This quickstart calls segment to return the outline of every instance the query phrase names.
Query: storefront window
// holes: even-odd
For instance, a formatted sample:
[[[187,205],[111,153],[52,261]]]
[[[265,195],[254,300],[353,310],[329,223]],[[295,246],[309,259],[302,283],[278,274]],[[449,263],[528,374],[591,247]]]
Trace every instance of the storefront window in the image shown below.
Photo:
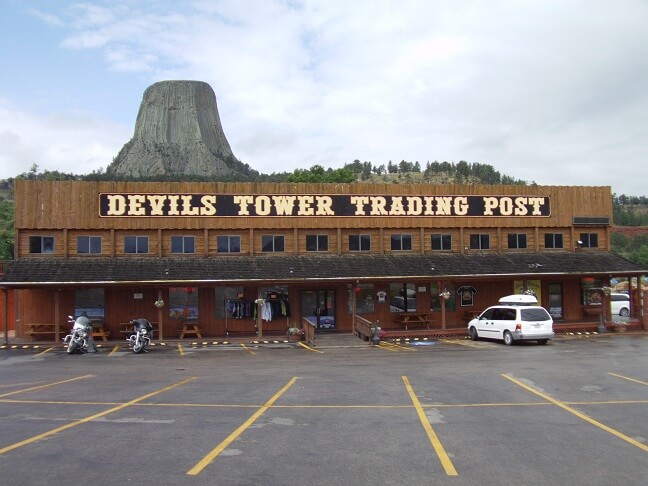
[[[92,320],[103,320],[105,316],[105,307],[104,288],[95,288],[93,289],[85,289],[75,290],[74,295],[74,318],[78,317],[85,313],[88,318]]]
[[[352,310],[353,302],[353,295],[355,292],[356,306],[356,314],[360,315],[373,313],[375,308],[374,304],[376,298],[374,292],[374,284],[356,284],[354,285],[347,285],[348,297],[348,313],[352,315],[353,309]],[[358,288],[358,291],[354,290]]]
[[[589,277],[591,278],[581,278],[581,303],[584,305],[599,305],[601,304],[599,292],[593,292],[589,290],[596,288],[600,288],[604,285],[600,279]]]
[[[198,287],[173,287],[169,289],[169,317],[172,319],[178,319],[182,320],[197,319],[199,315],[199,304]]]
[[[522,294],[525,292],[530,292],[537,300],[540,304],[542,301],[542,286],[540,280],[529,280],[525,281],[519,280],[514,280],[514,294]]]
[[[228,303],[237,302],[243,302],[244,291],[242,286],[236,286],[232,287],[219,287],[215,288],[215,300],[216,304],[215,315],[218,318],[225,318],[228,306]]]
[[[390,286],[389,298],[390,306],[390,311],[395,313],[404,312],[416,312],[416,288],[414,283],[392,283]]]
[[[439,294],[445,291],[450,294],[448,298],[445,302],[445,307],[447,311],[454,311],[456,307],[456,295],[454,289],[454,285],[451,283],[441,284],[441,289],[437,283],[432,283],[430,286],[430,294],[431,310],[434,312],[441,312],[441,298]]]

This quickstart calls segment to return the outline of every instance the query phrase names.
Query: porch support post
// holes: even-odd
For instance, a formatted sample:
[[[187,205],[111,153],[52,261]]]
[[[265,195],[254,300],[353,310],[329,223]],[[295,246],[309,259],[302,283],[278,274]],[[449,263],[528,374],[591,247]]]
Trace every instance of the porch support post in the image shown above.
[[[60,289],[57,288],[55,292],[54,305],[54,313],[55,335],[55,342],[58,343],[60,338],[60,320],[59,316],[60,310]]]
[[[161,342],[163,339],[163,307],[161,306],[157,308],[158,310],[157,314],[158,326],[158,338]],[[158,302],[162,302],[162,291],[163,290],[159,289],[157,299],[158,297]]]
[[[3,310],[4,308],[3,317],[4,340],[4,344],[7,345],[8,343],[8,290],[4,287],[2,288]]]

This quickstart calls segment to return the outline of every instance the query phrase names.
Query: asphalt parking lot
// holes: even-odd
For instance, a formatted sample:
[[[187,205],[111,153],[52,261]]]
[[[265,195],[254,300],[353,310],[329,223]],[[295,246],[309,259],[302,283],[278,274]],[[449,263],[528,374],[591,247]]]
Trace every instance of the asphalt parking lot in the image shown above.
[[[545,346],[525,344],[508,347],[496,342],[449,340],[408,343],[383,343],[379,348],[357,341],[327,345],[324,340],[314,349],[287,343],[228,345],[191,344],[154,346],[148,354],[134,355],[124,347],[103,346],[98,353],[70,356],[60,347],[17,347],[0,349],[0,476],[4,484],[225,484],[229,485],[364,484],[634,485],[648,482],[648,333],[628,335],[561,337]]]

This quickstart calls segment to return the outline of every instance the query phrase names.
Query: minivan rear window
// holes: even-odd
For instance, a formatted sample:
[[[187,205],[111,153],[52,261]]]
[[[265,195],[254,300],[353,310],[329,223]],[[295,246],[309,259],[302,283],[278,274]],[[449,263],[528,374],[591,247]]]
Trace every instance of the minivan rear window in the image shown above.
[[[542,321],[551,320],[551,318],[547,311],[541,307],[536,308],[521,309],[521,317],[522,321]]]

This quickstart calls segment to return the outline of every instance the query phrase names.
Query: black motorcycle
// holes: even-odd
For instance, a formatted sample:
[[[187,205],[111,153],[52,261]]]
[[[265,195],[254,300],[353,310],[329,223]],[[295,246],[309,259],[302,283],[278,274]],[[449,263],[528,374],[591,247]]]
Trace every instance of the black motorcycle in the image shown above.
[[[146,352],[152,338],[153,332],[153,327],[147,319],[139,318],[140,319],[131,320],[130,322],[133,326],[131,334],[127,339],[134,353]]]

